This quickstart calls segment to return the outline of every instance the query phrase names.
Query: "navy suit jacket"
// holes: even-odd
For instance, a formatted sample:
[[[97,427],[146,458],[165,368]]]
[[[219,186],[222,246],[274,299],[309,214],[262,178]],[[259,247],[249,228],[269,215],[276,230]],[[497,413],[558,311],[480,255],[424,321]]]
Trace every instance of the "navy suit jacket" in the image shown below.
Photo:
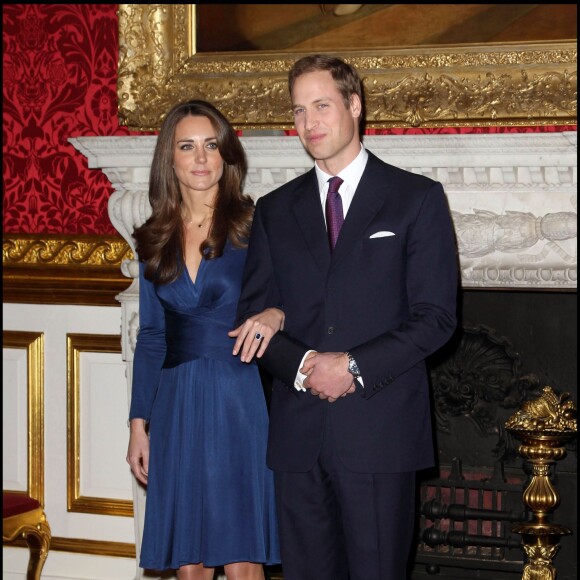
[[[258,360],[274,377],[271,402],[268,465],[275,470],[301,472],[309,470],[318,457],[327,420],[335,451],[348,469],[364,473],[413,471],[431,466],[434,460],[428,375],[424,360],[448,340],[456,327],[456,298],[458,283],[456,243],[447,201],[440,183],[386,164],[369,152],[368,160],[334,249],[331,254],[314,168],[257,201],[238,311],[238,323],[269,306],[281,307],[286,314],[284,330],[274,336],[263,357]],[[352,352],[361,372],[365,387],[332,403],[295,389],[293,383],[302,358],[307,350]],[[379,237],[371,237],[379,232],[389,232]]]

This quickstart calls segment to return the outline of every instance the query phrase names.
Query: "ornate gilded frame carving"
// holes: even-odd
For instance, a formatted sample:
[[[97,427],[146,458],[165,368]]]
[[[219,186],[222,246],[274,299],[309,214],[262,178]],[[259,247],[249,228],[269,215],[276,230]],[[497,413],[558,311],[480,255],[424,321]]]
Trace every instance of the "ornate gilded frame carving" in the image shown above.
[[[360,71],[365,84],[367,128],[410,127],[489,126],[576,124],[577,49],[575,40],[562,42],[467,45],[348,51],[340,54]],[[301,54],[288,52],[273,53],[253,52],[195,54],[194,29],[194,5],[178,4],[120,4],[119,9],[119,68],[118,81],[119,115],[122,124],[137,130],[157,130],[164,114],[176,102],[193,98],[206,99],[216,103],[238,129],[262,128],[285,129],[293,127],[286,81],[287,70]]]
[[[120,268],[122,261],[133,258],[133,252],[121,237],[109,238],[93,235],[15,234],[4,234],[3,239],[3,301],[17,303],[95,305],[118,306],[115,296],[129,286],[130,281],[122,275]]]

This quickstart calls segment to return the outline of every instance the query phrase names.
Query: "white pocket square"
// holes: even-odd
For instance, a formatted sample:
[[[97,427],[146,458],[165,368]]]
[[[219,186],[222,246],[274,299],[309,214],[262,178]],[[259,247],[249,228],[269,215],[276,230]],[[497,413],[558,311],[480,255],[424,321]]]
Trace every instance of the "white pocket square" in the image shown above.
[[[369,237],[369,239],[385,237],[392,236],[396,235],[393,232],[389,231],[380,231],[373,234]]]

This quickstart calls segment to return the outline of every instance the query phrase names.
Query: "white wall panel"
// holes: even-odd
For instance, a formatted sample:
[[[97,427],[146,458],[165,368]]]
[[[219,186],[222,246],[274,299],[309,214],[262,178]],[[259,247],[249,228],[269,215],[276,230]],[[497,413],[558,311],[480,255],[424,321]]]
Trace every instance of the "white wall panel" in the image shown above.
[[[81,380],[80,384],[81,470],[80,487],[82,496],[117,499],[132,500],[132,480],[125,457],[126,446],[128,442],[125,365],[119,354],[85,352],[81,354]]]
[[[135,577],[134,560],[130,559],[52,551],[50,553],[42,572],[42,580],[131,580]],[[28,561],[28,550],[21,548],[4,548],[3,552],[2,573],[2,580],[26,580],[25,572]]]
[[[27,361],[27,353],[26,349],[3,348],[3,394],[3,490],[18,491],[26,492],[28,487],[28,461],[27,457],[28,431],[27,404],[28,384]]]

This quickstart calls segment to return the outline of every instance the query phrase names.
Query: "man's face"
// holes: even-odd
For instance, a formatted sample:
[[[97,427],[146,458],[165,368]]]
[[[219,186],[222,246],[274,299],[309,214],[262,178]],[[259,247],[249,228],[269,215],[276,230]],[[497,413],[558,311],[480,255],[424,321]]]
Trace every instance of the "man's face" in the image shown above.
[[[346,107],[342,96],[329,71],[315,71],[303,75],[297,78],[294,84],[292,98],[295,126],[300,139],[305,148],[319,164],[320,168],[331,174],[336,174],[353,160],[360,151],[360,141],[358,127],[361,105],[359,97],[355,94],[351,98],[350,107]]]

